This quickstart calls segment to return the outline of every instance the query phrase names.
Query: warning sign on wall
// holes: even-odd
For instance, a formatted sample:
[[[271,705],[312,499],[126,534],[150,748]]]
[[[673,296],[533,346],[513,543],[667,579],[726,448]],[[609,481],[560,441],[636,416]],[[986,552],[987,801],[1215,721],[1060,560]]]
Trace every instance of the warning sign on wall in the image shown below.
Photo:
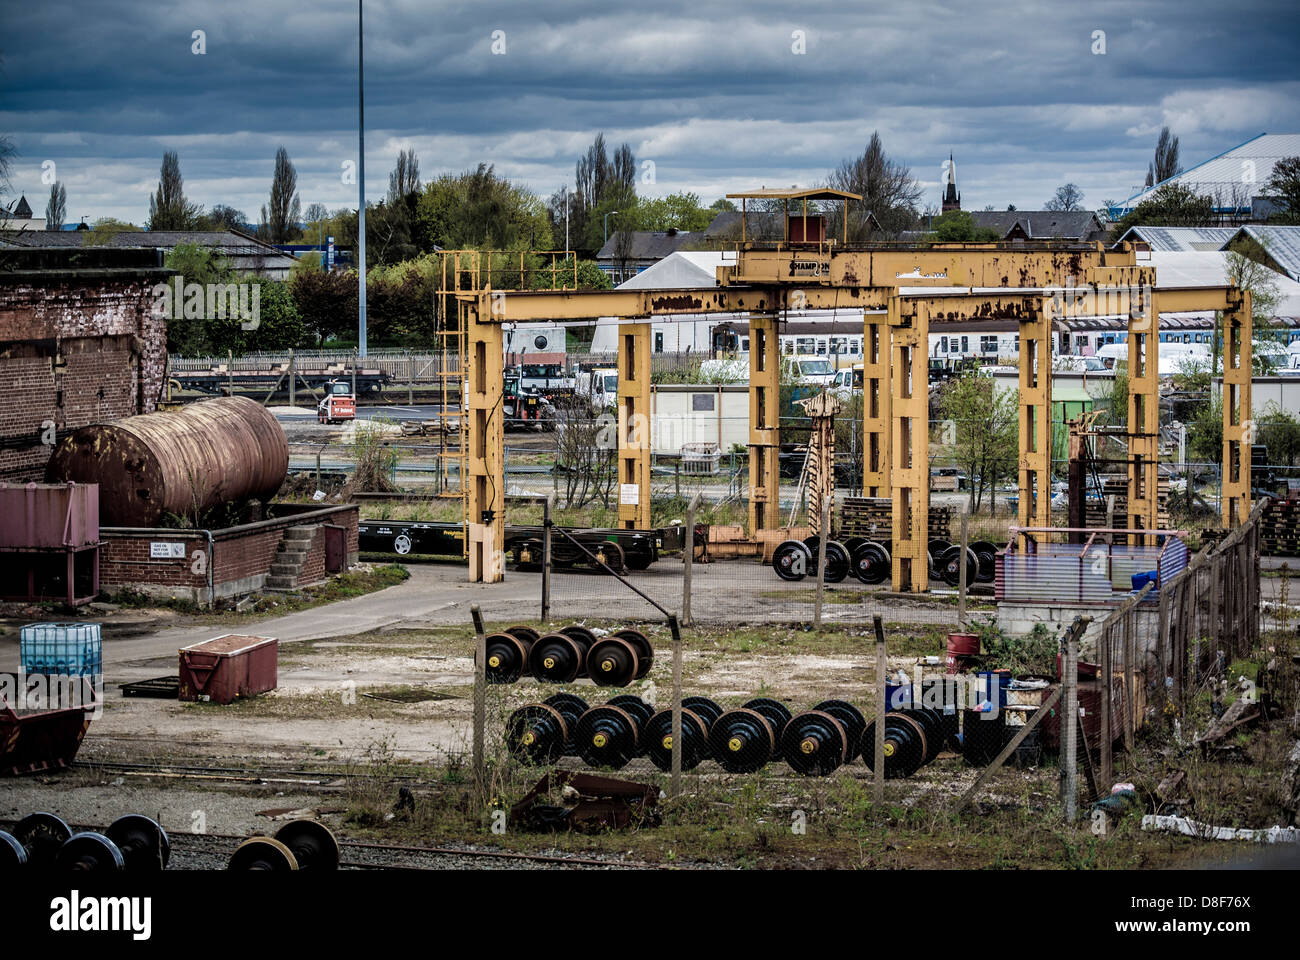
[[[186,555],[186,544],[178,542],[150,542],[150,557],[156,559],[184,559]]]
[[[620,485],[620,504],[634,506],[639,505],[639,486],[634,483],[624,483]]]

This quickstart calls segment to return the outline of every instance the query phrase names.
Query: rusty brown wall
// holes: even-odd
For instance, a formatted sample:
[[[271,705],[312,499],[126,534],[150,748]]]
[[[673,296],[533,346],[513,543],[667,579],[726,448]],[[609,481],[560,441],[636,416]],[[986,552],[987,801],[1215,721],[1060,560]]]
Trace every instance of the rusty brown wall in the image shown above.
[[[40,480],[52,447],[41,442],[43,422],[51,421],[59,435],[85,425],[153,411],[163,386],[166,367],[166,320],[152,315],[150,289],[160,276],[61,275],[54,271],[47,275],[16,275],[0,278],[0,384],[4,387],[0,408],[0,481]]]

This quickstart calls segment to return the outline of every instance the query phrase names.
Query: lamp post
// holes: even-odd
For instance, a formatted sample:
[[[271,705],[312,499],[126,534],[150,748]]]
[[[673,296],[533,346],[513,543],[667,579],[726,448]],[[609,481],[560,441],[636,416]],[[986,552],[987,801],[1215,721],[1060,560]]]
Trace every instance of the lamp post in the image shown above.
[[[362,0],[358,0],[359,72],[359,144],[358,167],[359,202],[358,247],[359,291],[358,336],[358,355],[364,357],[367,353],[366,309],[366,209],[364,189],[364,71],[363,48],[363,19]]]
[[[603,244],[608,242],[608,218],[612,215],[616,215],[622,211],[614,210],[615,211],[610,211],[605,214],[603,219],[604,227],[604,239]]]

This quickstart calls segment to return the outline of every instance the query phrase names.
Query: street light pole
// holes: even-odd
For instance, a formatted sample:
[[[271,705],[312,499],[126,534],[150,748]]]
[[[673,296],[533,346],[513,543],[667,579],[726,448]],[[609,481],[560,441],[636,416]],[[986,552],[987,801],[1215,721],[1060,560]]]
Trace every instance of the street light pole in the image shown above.
[[[364,188],[364,96],[363,19],[362,0],[358,0],[359,70],[359,141],[358,174],[359,196],[359,237],[358,241],[359,255],[359,278],[358,355],[365,358],[367,351],[366,296],[366,206]]]
[[[608,239],[608,216],[615,215],[622,211],[615,210],[606,213],[603,218],[604,226],[604,239],[603,243],[607,243]]]

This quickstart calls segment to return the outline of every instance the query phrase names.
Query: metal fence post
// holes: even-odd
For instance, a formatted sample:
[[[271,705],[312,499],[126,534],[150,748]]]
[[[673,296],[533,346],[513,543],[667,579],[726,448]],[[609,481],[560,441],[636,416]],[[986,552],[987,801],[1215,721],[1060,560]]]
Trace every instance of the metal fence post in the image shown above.
[[[1113,773],[1113,761],[1112,748],[1114,736],[1112,728],[1113,670],[1112,633],[1108,617],[1102,625],[1099,643],[1101,664],[1100,669],[1102,680],[1100,716],[1100,775],[1105,790],[1112,781]]]
[[[414,406],[413,390],[415,373],[414,375],[415,362],[414,355],[408,354],[408,405]]]
[[[959,564],[959,591],[958,620],[959,624],[965,623],[967,603],[967,554],[969,538],[968,522],[969,514],[963,508],[960,521],[960,536],[961,554]]]
[[[672,673],[672,715],[671,796],[675,798],[681,796],[682,718],[682,645],[679,625],[676,616],[670,614],[668,618],[672,639],[672,654],[673,658]]]
[[[1077,794],[1078,788],[1077,782],[1078,708],[1077,684],[1078,668],[1078,639],[1074,629],[1069,629],[1067,633],[1062,670],[1062,683],[1064,691],[1064,704],[1061,717],[1061,755],[1060,788],[1066,823],[1072,823],[1076,817]]]
[[[289,348],[288,365],[289,393],[289,402],[290,406],[296,405],[296,363],[294,350]]]
[[[681,623],[690,626],[693,622],[691,609],[692,587],[693,559],[695,540],[695,515],[700,499],[700,494],[696,493],[687,507],[685,540],[682,613]]]
[[[541,620],[544,624],[550,620],[552,560],[552,508],[554,497],[549,495],[543,503],[543,546],[541,588]]]
[[[473,695],[473,721],[472,762],[474,783],[481,796],[485,788],[484,775],[484,745],[486,673],[485,633],[481,611],[479,605],[471,605],[471,611],[475,632],[475,673]]]
[[[875,722],[873,778],[873,805],[882,806],[884,801],[884,741],[885,717],[887,712],[886,697],[886,680],[888,668],[886,643],[881,615],[873,616],[873,624],[876,641],[876,662],[875,705],[874,716]]]
[[[814,627],[819,629],[822,622],[824,582],[824,574],[826,562],[826,544],[830,534],[830,497],[824,497],[822,502],[821,527],[818,536],[817,570],[814,617]]]

